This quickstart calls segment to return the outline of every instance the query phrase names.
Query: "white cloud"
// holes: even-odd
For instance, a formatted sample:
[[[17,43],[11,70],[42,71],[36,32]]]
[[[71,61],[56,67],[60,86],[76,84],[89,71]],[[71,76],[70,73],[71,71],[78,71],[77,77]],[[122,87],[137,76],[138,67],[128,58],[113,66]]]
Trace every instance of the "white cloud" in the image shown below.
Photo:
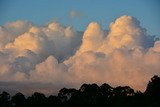
[[[82,40],[82,44],[79,50],[78,49],[78,54],[82,53],[86,51],[94,51],[98,49],[96,48],[99,48],[102,44],[104,37],[104,33],[99,24],[95,22],[93,22],[89,24],[85,32],[84,33]]]
[[[19,21],[7,23],[3,26],[0,26],[0,50],[3,49],[6,44],[10,42],[13,42],[15,38],[24,33],[28,31],[32,25],[30,22],[18,20]]]
[[[150,48],[151,50],[152,46],[157,47],[157,45],[154,46],[154,37],[152,37],[147,34],[145,29],[140,26],[140,22],[135,18],[130,16],[123,16],[119,18],[116,21],[111,23],[110,26],[109,32],[105,33],[100,27],[97,23],[93,23],[89,24],[89,25],[83,36],[82,43],[82,44],[79,50],[77,50],[76,54],[69,59],[64,62],[69,66],[69,71],[74,71],[74,72],[80,79],[77,81],[84,80],[85,80],[85,82],[91,81],[89,82],[96,82],[100,83],[104,82],[108,82],[114,85],[127,85],[131,86],[136,89],[144,90],[147,83],[150,77],[157,73],[159,69],[159,64],[154,67],[154,68],[146,63],[153,59],[146,59],[150,53],[149,48]],[[150,54],[154,54],[153,55],[151,55],[156,57],[154,62],[158,61],[157,54],[153,53]]]
[[[67,86],[68,87],[79,87],[83,83],[90,83],[94,82],[100,84],[105,83],[109,83],[114,86],[121,85],[128,85],[138,90],[144,91],[147,83],[152,76],[160,74],[160,62],[159,64],[160,56],[160,41],[155,41],[153,36],[148,35],[145,29],[140,26],[140,22],[135,18],[130,16],[122,16],[110,24],[109,31],[107,32],[101,28],[99,24],[95,22],[90,23],[82,36],[82,32],[74,31],[72,27],[67,27],[63,26],[56,22],[49,23],[47,26],[43,26],[39,27],[32,24],[28,22],[19,21],[11,23],[5,25],[0,27],[0,80],[6,83],[17,84],[18,89],[14,87],[14,89],[24,91],[20,88],[23,84],[35,83],[33,84],[39,83],[38,88],[30,86],[30,87],[26,89],[36,90],[44,92],[48,90],[60,88]],[[41,86],[45,86],[45,87],[38,90]],[[4,86],[3,89],[7,86]]]

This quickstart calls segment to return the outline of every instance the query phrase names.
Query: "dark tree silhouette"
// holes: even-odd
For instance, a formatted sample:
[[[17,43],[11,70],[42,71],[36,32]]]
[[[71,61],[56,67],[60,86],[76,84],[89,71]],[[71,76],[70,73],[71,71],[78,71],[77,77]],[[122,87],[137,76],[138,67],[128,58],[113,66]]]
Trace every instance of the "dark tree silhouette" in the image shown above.
[[[109,85],[105,83],[101,85],[100,88],[101,95],[106,97],[107,98],[111,97],[112,95],[113,97],[113,88]]]
[[[24,95],[20,93],[15,94],[12,98],[10,98],[10,94],[6,92],[2,92],[0,95],[0,107],[81,107],[85,106],[100,107],[160,107],[160,77],[156,76],[152,77],[147,86],[147,90],[143,93],[139,91],[135,92],[133,89],[128,86],[119,86],[114,88],[107,84],[106,83],[99,86],[96,84],[83,84],[79,89],[79,90],[72,88],[63,88],[59,91],[58,96],[55,96],[51,95],[47,98],[44,94],[36,92],[32,95],[30,96],[26,99]]]
[[[58,94],[58,96],[61,100],[63,102],[68,101],[77,91],[78,90],[71,88],[73,89],[71,89],[64,88],[60,90]]]
[[[114,95],[113,93],[114,96],[122,97],[133,96],[134,94],[134,90],[128,86],[123,87],[119,86],[120,87],[116,87],[113,91]]]
[[[4,91],[4,93],[3,91],[0,95],[0,107],[10,107],[11,105],[10,98],[10,94]]]
[[[80,87],[79,91],[81,92],[81,100],[82,98],[81,102],[82,100],[84,104],[92,105],[96,105],[96,104],[99,100],[98,99],[100,96],[100,89],[98,85],[96,84],[84,84]]]
[[[27,107],[46,107],[47,101],[47,99],[44,94],[36,92],[32,95],[32,96],[27,98],[27,105],[28,103]]]
[[[113,91],[112,104],[110,105],[113,105],[117,107],[118,106],[123,106],[121,107],[126,106],[128,107],[129,105],[132,106],[129,104],[131,100],[131,96],[132,98],[134,95],[135,94],[133,89],[128,86],[121,87],[123,86],[119,86],[113,89]]]
[[[51,97],[50,95],[47,99],[47,103],[46,107],[57,107],[62,106],[61,100],[56,96],[51,95]]]
[[[145,93],[144,91],[145,98],[144,96],[147,105],[150,105],[156,107],[160,107],[160,77],[159,77],[156,75],[152,77],[148,84]]]
[[[149,95],[153,97],[160,97],[160,77],[159,77],[156,75],[150,79],[152,80],[150,81],[149,82],[146,89],[145,94]]]
[[[12,101],[12,106],[15,107],[25,107],[27,105],[25,104],[26,102],[25,96],[21,93],[19,93],[15,94],[12,98],[11,103]]]

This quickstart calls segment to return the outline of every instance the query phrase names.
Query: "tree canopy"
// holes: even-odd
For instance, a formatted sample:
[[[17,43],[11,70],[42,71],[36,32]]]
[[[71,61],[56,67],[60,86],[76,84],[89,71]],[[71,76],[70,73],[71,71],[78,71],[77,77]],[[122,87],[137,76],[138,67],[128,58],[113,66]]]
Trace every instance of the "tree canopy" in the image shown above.
[[[145,92],[143,93],[139,91],[135,92],[132,88],[128,86],[124,86],[112,87],[108,84],[105,83],[100,86],[96,84],[83,84],[78,90],[73,88],[62,88],[59,92],[57,96],[51,95],[47,97],[42,93],[36,92],[31,95],[32,96],[25,97],[22,93],[18,93],[11,97],[9,93],[5,92],[5,91],[0,94],[0,107],[78,107],[84,106],[101,107],[105,106],[108,107],[160,107],[160,77],[159,77],[155,75],[151,79],[148,84]]]

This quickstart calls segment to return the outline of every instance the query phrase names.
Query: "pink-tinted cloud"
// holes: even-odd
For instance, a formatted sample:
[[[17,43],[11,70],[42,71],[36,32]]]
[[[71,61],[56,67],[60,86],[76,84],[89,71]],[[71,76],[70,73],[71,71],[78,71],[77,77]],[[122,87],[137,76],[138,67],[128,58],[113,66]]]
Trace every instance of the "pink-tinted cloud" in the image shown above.
[[[155,41],[155,37],[151,36],[147,34],[147,30],[141,26],[139,21],[135,18],[130,16],[122,16],[110,24],[108,32],[102,29],[99,24],[95,22],[91,22],[83,33],[76,31],[71,27],[67,27],[63,26],[56,22],[49,23],[47,26],[43,26],[39,27],[27,22],[20,21],[9,23],[5,25],[0,27],[0,69],[0,80],[6,83],[17,83],[17,87],[13,87],[14,90],[19,90],[21,91],[25,89],[20,88],[24,82],[25,85],[30,83],[34,84],[39,83],[37,88],[33,87],[29,87],[27,88],[35,91],[40,86],[44,86],[40,91],[46,92],[50,92],[51,89],[55,89],[65,87],[78,87],[84,83],[96,83],[100,84],[104,83],[108,83],[114,86],[121,85],[128,85],[132,87],[137,90],[144,90],[149,79],[154,75],[160,75],[160,41]]]

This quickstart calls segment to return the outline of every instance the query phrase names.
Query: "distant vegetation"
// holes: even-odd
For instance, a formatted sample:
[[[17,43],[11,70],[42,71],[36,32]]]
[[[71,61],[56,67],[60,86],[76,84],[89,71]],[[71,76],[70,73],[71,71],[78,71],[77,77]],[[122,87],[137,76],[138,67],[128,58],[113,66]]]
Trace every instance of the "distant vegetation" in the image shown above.
[[[3,91],[0,95],[0,107],[88,107],[116,107],[160,107],[160,77],[156,76],[153,77],[152,77],[147,86],[147,88],[145,92],[144,93],[140,92],[141,91],[136,92],[131,88],[128,86],[123,86],[125,87],[119,86],[115,88],[114,88],[107,84],[106,83],[99,86],[96,84],[83,84],[80,88],[79,90],[74,89],[70,89],[64,88],[60,90],[57,96],[49,95],[51,96],[47,97],[44,94],[36,92],[32,95],[27,98],[21,93],[18,93],[11,97],[9,93]]]

